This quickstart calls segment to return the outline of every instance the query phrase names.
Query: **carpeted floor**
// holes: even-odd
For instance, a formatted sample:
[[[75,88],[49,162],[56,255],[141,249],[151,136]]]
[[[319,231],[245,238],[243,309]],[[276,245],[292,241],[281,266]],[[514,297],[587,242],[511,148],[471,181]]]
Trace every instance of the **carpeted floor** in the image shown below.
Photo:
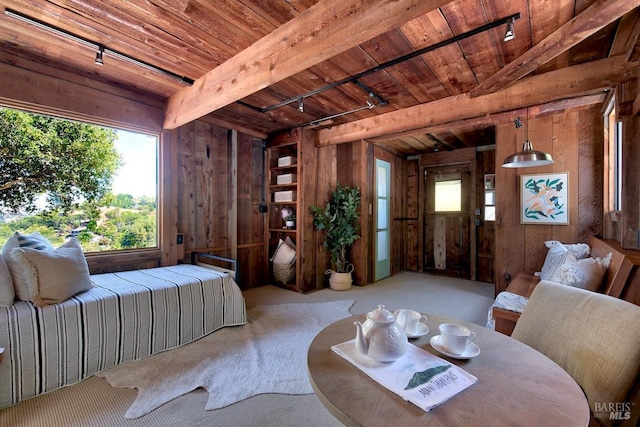
[[[279,426],[317,426],[328,427],[341,425],[322,405],[315,395],[294,395],[266,394],[258,395],[218,410],[207,411],[203,409],[207,404],[208,394],[204,389],[198,389],[171,401],[142,417],[132,420],[124,419],[124,415],[136,398],[137,390],[112,388],[103,378],[92,377],[77,384],[20,403],[0,411],[0,426],[40,426],[56,427],[119,426],[145,427],[168,426]],[[494,299],[494,288],[493,284],[406,272],[364,287],[353,287],[350,291],[338,292],[327,289],[304,295],[267,285],[244,292],[248,308],[264,304],[309,303],[348,299],[356,301],[350,310],[352,314],[366,313],[381,304],[392,310],[399,308],[412,308],[427,314],[441,314],[482,325],[486,324],[487,311]]]

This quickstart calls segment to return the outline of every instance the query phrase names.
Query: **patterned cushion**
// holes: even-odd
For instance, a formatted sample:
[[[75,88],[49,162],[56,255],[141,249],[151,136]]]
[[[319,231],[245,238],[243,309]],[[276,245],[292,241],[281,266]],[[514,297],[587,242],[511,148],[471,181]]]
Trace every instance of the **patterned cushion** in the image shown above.
[[[549,249],[543,266],[539,275],[542,280],[551,280],[557,268],[564,264],[569,253],[568,249],[561,243],[556,241],[549,241],[544,243]]]

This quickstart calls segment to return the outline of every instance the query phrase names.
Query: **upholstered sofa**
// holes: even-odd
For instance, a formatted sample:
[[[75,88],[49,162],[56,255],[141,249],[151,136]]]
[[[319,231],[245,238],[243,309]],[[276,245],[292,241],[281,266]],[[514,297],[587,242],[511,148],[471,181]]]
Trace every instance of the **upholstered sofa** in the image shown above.
[[[560,281],[567,278],[576,280],[576,265],[597,264],[605,267],[601,278],[594,281],[587,278],[586,283],[567,283],[572,285],[619,298],[626,289],[630,275],[634,265],[623,252],[609,242],[592,236],[585,245],[562,245],[569,254],[573,250],[572,259],[566,258],[562,261],[563,271],[558,270],[561,255],[556,257],[556,252],[563,252],[563,248],[554,244],[561,244],[557,242],[548,243],[549,251],[540,272],[519,272],[511,281],[505,291],[497,295],[496,300],[490,309],[488,315],[487,327],[494,327],[496,331],[511,335],[518,319],[528,300],[536,286],[541,280]],[[584,246],[588,246],[588,255],[584,254]],[[576,256],[583,257],[576,260]],[[547,271],[554,268],[553,272]]]

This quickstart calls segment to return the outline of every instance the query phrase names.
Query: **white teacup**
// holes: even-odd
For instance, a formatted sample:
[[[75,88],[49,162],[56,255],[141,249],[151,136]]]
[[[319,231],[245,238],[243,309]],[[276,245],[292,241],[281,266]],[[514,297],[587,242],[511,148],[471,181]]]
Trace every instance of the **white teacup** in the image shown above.
[[[426,326],[427,318],[426,316],[417,311],[409,309],[399,309],[394,312],[397,321],[401,328],[405,330],[408,334],[417,333],[420,329],[421,324]]]
[[[476,338],[476,333],[464,326],[452,323],[444,323],[439,326],[442,339],[442,343],[447,352],[458,355],[463,354],[466,350],[468,345]]]

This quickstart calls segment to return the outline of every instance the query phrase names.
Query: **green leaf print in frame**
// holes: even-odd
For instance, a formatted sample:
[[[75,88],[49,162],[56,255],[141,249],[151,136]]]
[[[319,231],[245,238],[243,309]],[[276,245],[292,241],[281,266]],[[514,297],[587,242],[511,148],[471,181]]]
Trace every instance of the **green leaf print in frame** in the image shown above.
[[[544,224],[565,225],[569,225],[568,186],[569,188],[568,173],[551,173],[549,174],[521,175],[521,224]]]

